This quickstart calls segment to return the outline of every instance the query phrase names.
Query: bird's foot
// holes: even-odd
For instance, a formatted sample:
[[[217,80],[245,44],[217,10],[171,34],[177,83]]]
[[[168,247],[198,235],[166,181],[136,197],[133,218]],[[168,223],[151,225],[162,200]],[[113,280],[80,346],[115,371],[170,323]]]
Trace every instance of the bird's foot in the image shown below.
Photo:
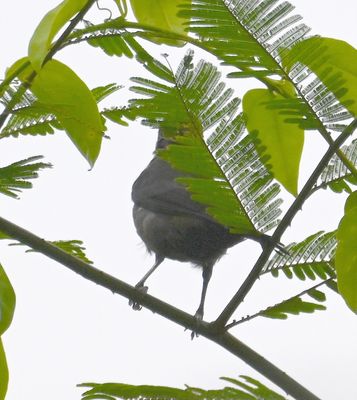
[[[199,308],[196,312],[194,316],[196,323],[196,327],[191,333],[191,340],[199,336],[197,332],[200,325],[203,319],[203,311]]]
[[[258,240],[261,245],[263,250],[272,243],[272,237],[268,235],[263,235],[259,237]],[[276,243],[274,248],[275,252],[282,256],[285,255],[289,255],[289,252],[282,243],[278,242],[279,243]]]
[[[130,299],[129,302],[129,306],[131,306],[133,310],[138,311],[140,311],[142,308],[141,304],[138,302]],[[148,292],[148,286],[145,286],[138,284],[135,287],[136,289],[144,295]]]

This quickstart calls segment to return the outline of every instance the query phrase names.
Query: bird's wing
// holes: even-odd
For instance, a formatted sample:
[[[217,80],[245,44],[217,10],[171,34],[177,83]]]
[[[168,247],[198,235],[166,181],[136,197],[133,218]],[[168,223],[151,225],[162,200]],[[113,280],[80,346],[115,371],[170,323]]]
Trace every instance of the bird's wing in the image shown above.
[[[185,187],[174,180],[183,174],[173,169],[163,160],[155,157],[137,179],[133,184],[132,195],[133,202],[138,206],[157,213],[173,215],[194,215],[212,221],[214,220],[207,214],[203,205],[192,200]]]

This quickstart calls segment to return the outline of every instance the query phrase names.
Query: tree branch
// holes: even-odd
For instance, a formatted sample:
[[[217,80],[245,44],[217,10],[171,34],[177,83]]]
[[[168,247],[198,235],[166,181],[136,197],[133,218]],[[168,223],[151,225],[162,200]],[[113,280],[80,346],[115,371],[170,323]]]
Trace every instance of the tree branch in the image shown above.
[[[357,119],[355,119],[342,133],[328,149],[313,172],[303,188],[295,200],[286,213],[272,236],[272,240],[267,245],[244,282],[214,323],[219,331],[226,324],[240,304],[242,303],[245,297],[259,277],[262,270],[265,264],[268,260],[277,243],[279,243],[282,235],[290,224],[297,213],[302,207],[304,202],[308,197],[310,192],[321,173],[335,152],[354,131],[357,127]]]
[[[259,354],[242,342],[224,330],[218,331],[215,326],[204,321],[198,324],[196,318],[191,315],[168,304],[148,294],[144,294],[138,290],[124,282],[94,267],[67,253],[50,243],[28,231],[0,217],[0,231],[54,260],[85,278],[126,298],[139,303],[143,306],[160,315],[176,323],[197,333],[218,344],[245,362],[250,366],[277,385],[286,392],[298,400],[319,400],[319,398],[301,385]]]

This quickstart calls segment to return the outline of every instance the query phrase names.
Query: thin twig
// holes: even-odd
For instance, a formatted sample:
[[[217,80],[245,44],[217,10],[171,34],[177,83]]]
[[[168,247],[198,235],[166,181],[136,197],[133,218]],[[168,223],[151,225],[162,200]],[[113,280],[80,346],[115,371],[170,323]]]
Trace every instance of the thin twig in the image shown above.
[[[268,260],[276,245],[276,244],[280,242],[281,237],[287,228],[291,223],[294,217],[302,207],[311,190],[315,184],[322,171],[325,167],[335,152],[354,131],[357,127],[357,118],[349,125],[328,149],[299,194],[284,216],[273,234],[271,239],[262,253],[246,279],[217,319],[212,324],[216,326],[219,331],[224,326],[225,326],[235,311],[242,302],[258,278],[264,266]]]
[[[28,231],[0,217],[0,231],[63,265],[84,278],[89,280],[111,291],[135,302],[139,303],[153,312],[162,316],[186,328],[196,332],[221,346],[245,362],[250,366],[277,385],[283,390],[297,400],[319,400],[319,398],[301,385],[259,354],[235,337],[224,330],[219,331],[203,320],[199,325],[195,317],[160,300],[150,295],[143,293],[132,286],[120,280],[69,254],[50,243]]]
[[[316,289],[321,286],[326,285],[334,279],[334,278],[331,277],[297,294],[272,306],[268,307],[265,309],[248,316],[244,317],[237,321],[231,321],[233,322],[227,325],[226,326],[227,331],[228,330],[236,326],[245,322],[251,321],[253,319],[260,316],[265,316],[262,314],[270,309],[288,301],[299,298],[306,294],[310,291]]]

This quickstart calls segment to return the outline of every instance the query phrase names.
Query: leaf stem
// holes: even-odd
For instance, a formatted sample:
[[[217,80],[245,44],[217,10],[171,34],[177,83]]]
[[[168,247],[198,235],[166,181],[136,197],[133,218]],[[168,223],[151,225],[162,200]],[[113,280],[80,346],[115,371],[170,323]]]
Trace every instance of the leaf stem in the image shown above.
[[[226,326],[227,331],[228,330],[244,322],[250,321],[251,320],[262,315],[265,311],[269,310],[274,307],[281,305],[281,304],[291,300],[299,298],[306,294],[310,291],[316,289],[321,286],[326,285],[334,279],[331,277],[297,294],[272,306],[267,307],[267,308],[248,316],[244,317],[237,321],[231,321],[233,322],[227,325]]]
[[[311,190],[315,184],[322,171],[325,167],[335,152],[354,131],[357,127],[357,118],[349,125],[348,125],[336,140],[328,149],[320,161],[301,191],[282,219],[264,250],[261,254],[248,276],[236,293],[224,309],[218,318],[212,324],[216,326],[218,330],[225,326],[235,311],[242,302],[260,275],[265,264],[268,260],[277,243],[279,243],[282,235],[290,224],[297,213],[302,208],[303,204],[308,197]]]
[[[244,361],[250,366],[277,385],[297,400],[319,400],[319,398],[244,343],[223,329],[219,331],[212,324],[202,321],[199,325],[195,317],[160,300],[150,295],[143,293],[132,286],[120,280],[69,254],[57,247],[41,238],[1,217],[0,218],[0,231],[61,264],[84,278],[89,280],[113,292],[138,303],[150,310],[184,327],[194,331],[221,346],[234,355]]]

